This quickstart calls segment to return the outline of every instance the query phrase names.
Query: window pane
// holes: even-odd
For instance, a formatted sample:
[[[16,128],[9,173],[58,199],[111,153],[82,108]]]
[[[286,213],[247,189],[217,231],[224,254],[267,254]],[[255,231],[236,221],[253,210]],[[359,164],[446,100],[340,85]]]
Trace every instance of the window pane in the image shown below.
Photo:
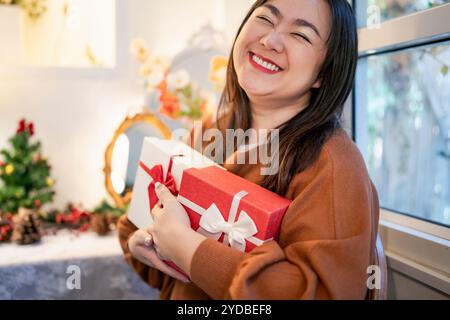
[[[356,129],[357,141],[365,156],[370,173],[379,193],[381,205],[386,208],[450,226],[450,41],[436,45],[420,47],[404,51],[374,56],[360,60],[356,86]]]
[[[381,22],[423,10],[438,6],[443,4],[450,3],[450,0],[364,0],[362,1],[357,1],[357,6],[362,6],[358,9],[358,23],[359,27],[376,24],[377,22]]]

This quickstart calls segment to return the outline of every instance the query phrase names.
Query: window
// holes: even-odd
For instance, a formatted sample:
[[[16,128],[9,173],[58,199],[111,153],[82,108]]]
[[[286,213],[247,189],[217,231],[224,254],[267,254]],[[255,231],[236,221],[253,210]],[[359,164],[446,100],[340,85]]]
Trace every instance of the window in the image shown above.
[[[357,73],[354,104],[355,126],[354,130],[356,141],[363,153],[372,179],[378,190],[381,206],[386,209],[402,213],[449,227],[450,221],[450,26],[447,20],[450,13],[449,1],[397,1],[368,0],[365,5],[365,10],[358,8],[359,25],[365,25],[364,18],[368,20],[374,5],[379,5],[380,21],[384,21],[375,29],[366,28],[360,29],[360,58]],[[411,15],[406,15],[429,7],[437,7]],[[409,33],[413,28],[422,32]],[[394,20],[387,19],[404,16]]]
[[[361,4],[363,9],[367,9],[366,14],[358,14],[358,25],[361,27],[365,27],[371,21],[370,17],[375,18],[380,22],[399,17],[438,6],[450,2],[450,0],[368,0],[364,1],[358,1],[357,6]],[[367,19],[368,15],[370,19]]]

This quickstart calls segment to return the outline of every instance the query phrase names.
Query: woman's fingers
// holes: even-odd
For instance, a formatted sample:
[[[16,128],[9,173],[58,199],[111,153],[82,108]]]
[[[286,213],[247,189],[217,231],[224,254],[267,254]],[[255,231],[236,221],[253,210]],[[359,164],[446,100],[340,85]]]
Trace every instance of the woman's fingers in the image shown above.
[[[153,246],[155,250],[158,257],[159,258],[162,260],[167,260],[168,258],[163,255],[159,250],[157,246]]]
[[[188,278],[182,274],[165,264],[158,256],[156,252],[157,251],[153,249],[151,250],[147,250],[145,256],[146,254],[146,258],[152,265],[152,266],[174,278],[184,282],[190,282]]]
[[[151,247],[153,244],[153,239],[151,235],[150,234],[147,236],[145,236],[144,241],[144,245],[147,247]]]
[[[159,200],[160,200],[163,206],[165,206],[170,201],[176,200],[176,198],[169,190],[166,186],[158,182],[155,185],[155,191]]]
[[[157,269],[167,274],[172,277],[184,282],[189,282],[188,278],[182,274],[166,265],[163,260],[165,259],[157,250],[153,242],[153,237],[145,230],[137,230],[134,235],[137,247],[132,253],[138,260],[145,264],[149,266]],[[150,246],[146,244],[151,243]]]
[[[135,239],[137,245],[143,246],[147,246],[147,245],[151,239],[151,244],[149,245],[153,244],[153,239],[151,235],[146,231],[141,229],[138,230],[134,232],[136,233],[133,236]],[[150,240],[149,238],[150,236]]]
[[[159,251],[155,243],[151,232],[153,232],[154,226],[152,225],[146,230],[138,230],[133,234],[131,244],[130,251],[138,260],[145,264],[149,266],[157,269],[174,278],[184,282],[190,282],[190,280],[184,275],[172,268],[167,265],[163,260],[167,259],[159,252]],[[155,213],[158,214],[161,208],[157,208]]]

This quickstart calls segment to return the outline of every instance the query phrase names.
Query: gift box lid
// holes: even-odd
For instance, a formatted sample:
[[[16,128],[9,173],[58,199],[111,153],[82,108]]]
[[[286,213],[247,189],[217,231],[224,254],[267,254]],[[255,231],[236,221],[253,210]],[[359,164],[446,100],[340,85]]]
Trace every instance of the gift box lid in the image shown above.
[[[208,158],[181,141],[175,140],[165,140],[153,137],[146,137],[144,140],[143,146],[140,158],[148,167],[152,167],[157,164],[163,165],[164,177],[166,179],[170,159],[173,155],[172,162],[172,175],[174,175],[178,189],[180,186],[182,173],[185,169],[194,167],[201,168],[209,166],[218,166],[214,161]]]
[[[258,232],[256,236],[262,239],[269,237],[277,238],[280,224],[284,214],[289,206],[291,201],[259,185],[227,171],[221,170],[215,167],[207,167],[200,169],[194,168],[186,170],[183,175],[183,183],[180,188],[179,197],[189,198],[189,200],[196,203],[204,209],[212,202],[215,202],[227,220],[233,196],[242,191],[246,191],[248,194],[241,198],[238,211],[243,210],[258,224]],[[236,214],[235,222],[238,217]]]
[[[179,191],[184,169],[196,167],[200,168],[217,165],[214,161],[204,156],[200,153],[184,143],[177,140],[166,140],[153,137],[145,137],[143,143],[139,160],[142,164],[137,165],[137,170],[133,188],[133,192],[130,207],[128,211],[128,217],[138,228],[146,228],[152,224],[151,211],[149,204],[148,193],[148,187],[152,179],[147,172],[140,167],[143,165],[149,170],[158,165],[162,167],[164,180],[166,179],[171,159],[172,157],[172,164],[171,173],[174,179],[177,189]]]

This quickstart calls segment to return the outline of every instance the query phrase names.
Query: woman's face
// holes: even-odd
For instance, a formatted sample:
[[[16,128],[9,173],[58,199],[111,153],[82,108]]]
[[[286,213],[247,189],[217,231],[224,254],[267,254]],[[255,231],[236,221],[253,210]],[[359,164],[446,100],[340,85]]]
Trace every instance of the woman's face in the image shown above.
[[[314,87],[320,87],[320,81],[317,77],[326,55],[326,42],[330,33],[331,19],[331,14],[329,6],[325,0],[269,0],[262,6],[256,9],[246,23],[236,41],[233,52],[234,63],[239,83],[252,101],[277,101],[283,103],[295,103],[299,101]]]

